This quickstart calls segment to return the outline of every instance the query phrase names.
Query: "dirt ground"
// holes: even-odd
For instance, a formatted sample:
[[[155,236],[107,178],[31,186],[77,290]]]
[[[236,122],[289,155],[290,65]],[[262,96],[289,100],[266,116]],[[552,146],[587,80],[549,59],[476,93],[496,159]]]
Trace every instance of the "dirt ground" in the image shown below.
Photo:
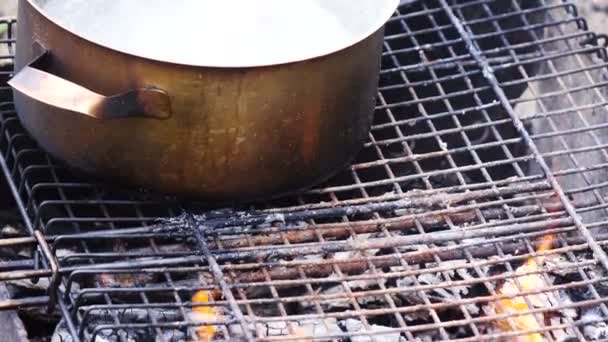
[[[577,0],[574,1],[579,9],[580,15],[586,18],[591,30],[592,30],[598,33],[608,33],[608,0]]]
[[[12,17],[16,16],[17,2],[17,0],[0,0],[0,16],[3,17]]]

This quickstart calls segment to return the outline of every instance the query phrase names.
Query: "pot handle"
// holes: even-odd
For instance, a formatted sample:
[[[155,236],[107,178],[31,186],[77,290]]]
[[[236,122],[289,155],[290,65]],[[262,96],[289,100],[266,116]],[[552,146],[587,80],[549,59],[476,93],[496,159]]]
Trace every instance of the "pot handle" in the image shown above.
[[[142,118],[166,119],[172,116],[170,99],[166,91],[153,87],[147,87],[128,91],[123,93],[110,96],[101,95],[72,82],[35,67],[37,63],[49,54],[48,50],[42,48],[40,53],[32,62],[16,73],[8,83],[12,88],[28,97],[44,104],[97,119],[133,118],[137,117]]]

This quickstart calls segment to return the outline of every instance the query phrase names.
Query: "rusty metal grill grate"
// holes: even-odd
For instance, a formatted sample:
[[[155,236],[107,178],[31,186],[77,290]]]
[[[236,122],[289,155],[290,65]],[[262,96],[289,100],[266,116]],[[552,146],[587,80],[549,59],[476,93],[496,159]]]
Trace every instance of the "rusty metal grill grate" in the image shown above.
[[[356,341],[514,340],[529,341],[599,340],[608,338],[608,258],[604,249],[608,242],[606,193],[608,189],[608,135],[606,38],[591,33],[571,2],[534,0],[430,0],[403,3],[387,27],[376,119],[367,144],[354,165],[323,185],[291,198],[221,209],[198,203],[184,203],[141,191],[119,189],[96,182],[63,166],[40,150],[19,124],[5,83],[0,88],[0,163],[29,230],[23,237],[0,239],[0,281],[37,281],[42,285],[38,293],[13,291],[15,298],[0,302],[0,309],[43,307],[63,317],[54,335],[73,341],[293,340]],[[10,54],[1,59],[10,62],[14,39],[0,41]],[[0,76],[9,78],[10,64]]]

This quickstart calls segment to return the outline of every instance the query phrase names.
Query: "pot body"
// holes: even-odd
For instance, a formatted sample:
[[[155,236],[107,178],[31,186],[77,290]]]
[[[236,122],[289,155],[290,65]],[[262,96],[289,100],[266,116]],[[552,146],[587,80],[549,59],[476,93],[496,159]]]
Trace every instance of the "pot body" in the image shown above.
[[[357,44],[333,54],[297,63],[263,67],[241,68],[208,68],[159,62],[115,51],[86,40],[52,22],[27,0],[20,0],[16,62],[16,72],[27,66],[36,56],[41,45],[49,52],[44,64],[44,70],[100,94],[110,95],[148,86],[158,87],[168,93],[172,115],[166,120],[138,117],[100,120],[51,105],[47,102],[34,99],[22,92],[15,91],[14,99],[18,114],[25,128],[49,153],[79,169],[109,179],[166,193],[211,200],[241,200],[276,196],[313,185],[327,178],[352,160],[368,136],[374,108],[382,50],[383,28]]]

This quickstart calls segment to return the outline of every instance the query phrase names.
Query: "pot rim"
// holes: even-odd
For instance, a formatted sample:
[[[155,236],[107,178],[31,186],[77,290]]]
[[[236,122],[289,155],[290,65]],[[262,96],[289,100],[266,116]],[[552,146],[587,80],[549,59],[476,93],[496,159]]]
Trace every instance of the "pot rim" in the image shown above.
[[[330,49],[326,49],[321,52],[314,53],[286,60],[282,59],[278,59],[264,63],[240,63],[236,64],[226,63],[227,64],[213,63],[197,64],[174,60],[157,58],[140,54],[124,49],[113,47],[86,37],[76,32],[47,14],[45,10],[33,0],[24,0],[40,15],[54,25],[75,36],[93,45],[101,47],[112,51],[142,59],[188,67],[233,69],[267,67],[292,64],[316,59],[331,55],[338,52],[349,48],[365,40],[382,28],[386,25],[397,9],[400,4],[400,0],[388,0],[378,1],[378,3],[382,3],[386,6],[381,10],[383,15],[379,15],[374,25],[370,25],[369,29],[358,35],[353,35],[347,40],[343,40],[341,44],[337,44]]]

